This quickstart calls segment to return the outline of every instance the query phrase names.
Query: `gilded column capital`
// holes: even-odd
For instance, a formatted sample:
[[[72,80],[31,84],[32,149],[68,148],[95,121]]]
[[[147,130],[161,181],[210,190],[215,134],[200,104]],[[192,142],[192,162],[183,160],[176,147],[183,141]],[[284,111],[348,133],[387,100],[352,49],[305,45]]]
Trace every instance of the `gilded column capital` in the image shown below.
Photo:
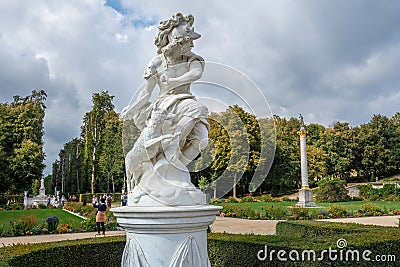
[[[297,134],[301,137],[305,137],[307,135],[307,131],[304,129],[302,129],[298,131]]]

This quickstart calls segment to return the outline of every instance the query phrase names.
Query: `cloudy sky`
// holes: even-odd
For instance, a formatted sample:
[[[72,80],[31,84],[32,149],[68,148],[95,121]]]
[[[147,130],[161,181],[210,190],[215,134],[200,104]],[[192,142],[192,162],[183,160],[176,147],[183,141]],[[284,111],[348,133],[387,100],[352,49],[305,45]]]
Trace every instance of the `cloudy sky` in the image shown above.
[[[2,0],[0,4],[0,102],[11,102],[13,95],[27,96],[34,89],[44,89],[48,95],[45,122],[45,151],[47,155],[46,164],[53,162],[63,144],[78,136],[84,113],[91,109],[91,93],[106,90],[116,97],[114,103],[118,112],[128,104],[135,91],[143,81],[143,70],[156,51],[153,41],[157,33],[158,21],[169,18],[174,12],[191,13],[195,16],[195,30],[203,35],[195,43],[194,52],[204,57],[207,61],[225,64],[242,72],[258,86],[270,105],[273,114],[286,117],[297,116],[302,113],[306,123],[316,122],[328,126],[337,121],[348,121],[352,126],[368,122],[373,114],[379,113],[390,117],[399,110],[400,98],[400,1],[348,0],[315,0],[299,1],[295,0],[255,1],[189,1],[67,0],[63,1],[45,0]],[[243,100],[255,98],[253,90],[240,93]],[[218,99],[217,88],[212,97]],[[249,100],[254,106],[258,102]]]

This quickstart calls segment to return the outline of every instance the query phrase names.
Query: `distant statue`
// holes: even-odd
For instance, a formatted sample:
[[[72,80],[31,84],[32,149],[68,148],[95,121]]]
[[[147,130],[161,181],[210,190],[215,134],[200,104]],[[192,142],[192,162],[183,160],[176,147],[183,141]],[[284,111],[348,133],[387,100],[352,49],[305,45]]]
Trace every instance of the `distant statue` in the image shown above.
[[[144,196],[163,204],[170,205],[183,205],[204,204],[202,193],[194,187],[190,180],[190,175],[186,167],[200,152],[207,144],[208,130],[209,126],[207,120],[208,111],[206,107],[199,103],[190,91],[190,84],[201,78],[205,64],[203,58],[191,52],[193,45],[193,40],[200,38],[200,34],[196,33],[193,27],[194,19],[193,15],[184,15],[177,13],[169,19],[160,22],[158,35],[155,41],[157,48],[157,56],[150,61],[144,74],[145,83],[139,90],[133,102],[122,110],[120,117],[124,120],[132,119],[141,132],[139,137],[133,147],[126,155],[127,186],[129,195],[128,204],[139,203]],[[150,103],[150,97],[157,84],[160,90],[158,97]]]
[[[303,127],[305,126],[302,114],[300,112],[299,116],[300,126]]]

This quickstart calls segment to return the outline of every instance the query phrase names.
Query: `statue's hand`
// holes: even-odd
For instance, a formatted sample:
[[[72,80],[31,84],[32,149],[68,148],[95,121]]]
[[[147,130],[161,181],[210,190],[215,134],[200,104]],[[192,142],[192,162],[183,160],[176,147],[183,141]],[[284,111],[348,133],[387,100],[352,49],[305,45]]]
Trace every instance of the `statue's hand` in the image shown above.
[[[130,107],[128,106],[124,108],[121,112],[119,116],[120,119],[122,120],[126,120],[128,119],[128,115],[127,115],[129,111]]]
[[[160,76],[160,81],[164,84],[168,84],[169,78],[167,74],[164,74]]]

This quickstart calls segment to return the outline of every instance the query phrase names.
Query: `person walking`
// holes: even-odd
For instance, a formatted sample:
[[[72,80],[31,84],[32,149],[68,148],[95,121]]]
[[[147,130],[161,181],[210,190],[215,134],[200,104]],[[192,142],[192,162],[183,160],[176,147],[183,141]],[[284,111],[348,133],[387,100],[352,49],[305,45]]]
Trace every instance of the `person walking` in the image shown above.
[[[106,203],[108,208],[111,208],[112,202],[112,198],[110,194],[108,194],[106,199]]]
[[[122,206],[126,206],[127,205],[128,197],[126,193],[125,191],[121,197]]]
[[[97,234],[95,236],[100,235],[100,229],[101,231],[102,229],[102,234],[105,235],[105,225],[104,225],[106,218],[106,213],[107,207],[105,203],[105,199],[103,198],[100,199],[100,204],[93,206],[96,208],[98,208],[96,215]],[[101,226],[101,229],[100,228]]]

